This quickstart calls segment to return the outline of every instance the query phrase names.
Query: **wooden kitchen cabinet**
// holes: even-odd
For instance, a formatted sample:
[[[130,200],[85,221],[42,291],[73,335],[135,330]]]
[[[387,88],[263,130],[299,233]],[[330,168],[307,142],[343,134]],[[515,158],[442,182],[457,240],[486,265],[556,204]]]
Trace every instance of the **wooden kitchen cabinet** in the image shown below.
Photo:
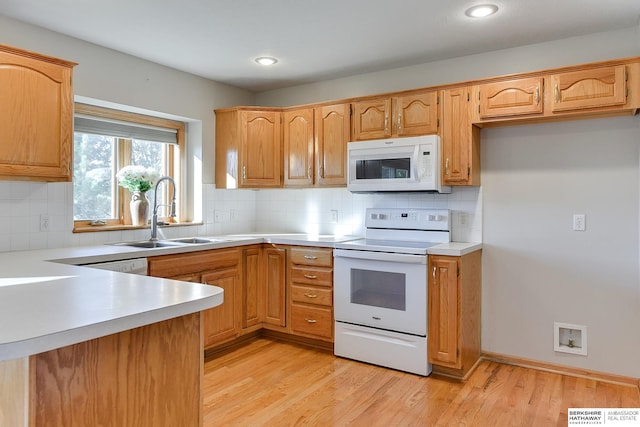
[[[215,110],[216,120],[216,188],[261,188],[280,187],[282,183],[282,153],[281,112],[277,109],[266,109],[235,108]]]
[[[351,119],[350,110],[350,105],[346,103],[324,105],[315,108],[315,128],[314,137],[316,182],[317,186],[346,186],[347,174],[347,144],[350,140]]]
[[[263,270],[262,265],[262,250],[261,246],[252,246],[242,250],[242,330],[245,331],[249,329],[259,329],[263,316],[263,296],[260,285],[262,281]]]
[[[334,325],[333,316],[333,258],[331,249],[303,247],[291,247],[289,259],[289,279],[291,334],[332,342]]]
[[[625,105],[627,100],[627,73],[625,65],[616,65],[570,72],[555,73],[548,77],[550,83],[549,87],[552,92],[551,112],[557,113],[575,110],[608,108],[613,107],[619,107]]]
[[[349,104],[336,104],[284,111],[283,115],[284,127],[283,137],[284,155],[284,183],[286,187],[337,186],[346,186],[346,164],[347,144],[350,138],[350,116]]]
[[[26,179],[42,181],[70,181],[72,173],[73,107],[72,75],[74,63],[6,46],[0,45],[0,136],[0,178],[13,180]]]
[[[459,257],[435,255],[429,255],[428,312],[428,361],[433,364],[433,371],[442,374],[459,378],[463,378],[468,374],[480,357],[480,348],[481,260],[481,251],[476,251]]]
[[[526,115],[538,115],[543,113],[543,82],[544,80],[542,76],[538,77],[518,79],[482,84],[478,86],[478,112],[480,120],[499,117],[510,117]]]
[[[442,177],[443,185],[454,186],[459,185],[476,186],[480,185],[480,130],[472,124],[472,116],[471,87],[467,86],[443,90],[441,95],[442,113]]]
[[[353,140],[361,140],[382,139],[396,136],[400,137],[433,134],[438,132],[438,98],[437,91],[425,91],[398,95],[391,97],[385,97],[356,101],[352,104],[353,112],[352,122],[353,132]]]
[[[271,245],[265,245],[263,249],[264,281],[265,285],[264,290],[265,295],[264,299],[265,303],[263,326],[268,329],[272,329],[286,331],[286,271],[287,253],[285,248],[276,247]]]
[[[240,248],[229,248],[200,251],[180,254],[156,256],[148,258],[148,271],[150,276],[169,278],[177,280],[196,282],[217,286],[224,289],[224,302],[220,306],[203,311],[204,347],[211,347],[230,340],[240,335],[243,323],[241,319],[243,314],[247,312],[242,306],[246,286],[242,285],[242,265],[243,257]]]
[[[314,179],[314,112],[313,108],[305,108],[288,111],[283,112],[284,129],[283,134],[284,158],[284,184],[288,187],[308,187],[313,185]]]

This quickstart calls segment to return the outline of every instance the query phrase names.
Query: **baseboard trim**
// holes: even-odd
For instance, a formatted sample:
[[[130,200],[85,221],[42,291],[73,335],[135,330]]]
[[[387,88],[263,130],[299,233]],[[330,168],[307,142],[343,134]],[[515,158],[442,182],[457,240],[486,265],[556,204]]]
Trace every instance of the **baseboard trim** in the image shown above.
[[[618,385],[634,387],[640,389],[640,379],[636,378],[585,369],[550,363],[512,356],[489,352],[482,352],[481,357],[482,359],[495,362],[538,370],[581,378],[604,382]]]

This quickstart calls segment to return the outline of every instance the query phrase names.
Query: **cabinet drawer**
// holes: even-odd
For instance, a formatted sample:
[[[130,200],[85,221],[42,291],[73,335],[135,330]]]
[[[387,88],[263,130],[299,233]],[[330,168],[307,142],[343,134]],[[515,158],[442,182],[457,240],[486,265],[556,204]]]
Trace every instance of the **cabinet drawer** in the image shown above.
[[[292,285],[291,288],[291,297],[293,302],[297,302],[306,303],[331,307],[332,305],[332,290],[328,288],[322,288],[302,286]]]
[[[301,248],[292,248],[290,252],[291,260],[293,264],[310,265],[329,267],[332,267],[333,258],[332,255],[332,250],[328,249],[324,249],[312,248],[314,249]]]
[[[329,308],[314,307],[291,304],[291,325],[293,333],[298,333],[331,339],[333,335],[333,326],[332,310]]]
[[[314,269],[306,267],[302,267],[292,266],[291,271],[291,281],[294,283],[299,283],[330,287],[332,286],[333,270],[331,269]]]

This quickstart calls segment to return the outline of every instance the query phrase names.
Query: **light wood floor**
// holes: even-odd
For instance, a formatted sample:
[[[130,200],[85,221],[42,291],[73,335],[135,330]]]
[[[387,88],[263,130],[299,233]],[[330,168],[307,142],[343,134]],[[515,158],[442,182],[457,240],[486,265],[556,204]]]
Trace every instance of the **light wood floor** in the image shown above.
[[[567,426],[567,408],[592,407],[640,407],[640,394],[637,387],[621,386],[483,361],[466,383],[458,383],[436,376],[422,377],[336,357],[327,352],[264,338],[260,338],[232,351],[215,357],[205,362],[204,393],[204,426],[364,426]]]

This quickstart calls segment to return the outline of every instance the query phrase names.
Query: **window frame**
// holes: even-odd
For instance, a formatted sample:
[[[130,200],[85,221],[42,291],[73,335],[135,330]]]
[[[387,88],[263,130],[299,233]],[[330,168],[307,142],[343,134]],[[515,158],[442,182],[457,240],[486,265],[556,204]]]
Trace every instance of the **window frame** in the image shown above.
[[[185,126],[184,122],[108,108],[76,102],[74,106],[74,113],[150,126],[165,128],[175,130],[179,157],[176,158],[175,150],[171,149],[168,154],[168,175],[174,178],[177,184],[176,190],[178,194],[176,199],[178,207],[177,217],[179,220],[186,217],[186,164],[186,149]],[[74,220],[73,233],[149,228],[149,225],[139,226],[131,225],[130,212],[128,208],[128,200],[125,196],[127,190],[118,186],[119,203],[117,207],[122,217],[115,219],[106,219],[104,224],[96,224],[89,220]],[[115,137],[118,145],[119,164],[122,164],[123,158],[126,152],[131,152],[131,140]],[[165,217],[162,221],[179,224],[180,222],[173,218]],[[160,189],[168,195],[168,185]]]

